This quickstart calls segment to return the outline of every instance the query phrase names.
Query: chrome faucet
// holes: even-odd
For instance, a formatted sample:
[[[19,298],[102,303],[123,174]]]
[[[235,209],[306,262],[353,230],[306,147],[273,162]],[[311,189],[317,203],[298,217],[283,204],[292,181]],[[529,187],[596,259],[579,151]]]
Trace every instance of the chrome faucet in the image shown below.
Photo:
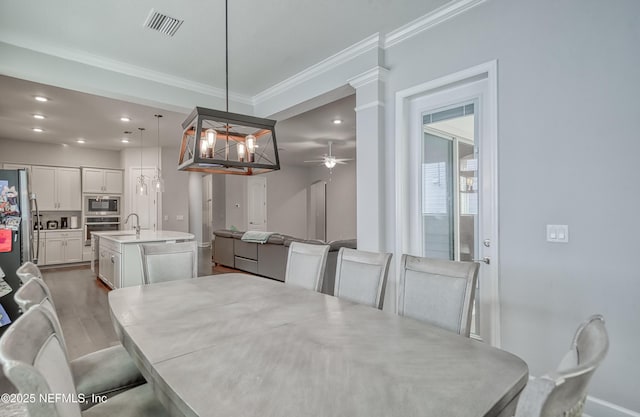
[[[130,213],[125,220],[125,224],[127,224],[129,219],[131,216],[135,216],[136,220],[136,226],[134,226],[134,228],[136,232],[136,237],[140,237],[140,230],[139,217],[137,213]]]

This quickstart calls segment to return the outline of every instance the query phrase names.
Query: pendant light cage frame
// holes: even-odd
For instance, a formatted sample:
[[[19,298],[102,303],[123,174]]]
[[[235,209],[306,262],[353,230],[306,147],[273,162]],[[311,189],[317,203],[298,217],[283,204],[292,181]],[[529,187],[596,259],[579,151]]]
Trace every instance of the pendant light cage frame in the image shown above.
[[[197,106],[182,124],[183,133],[179,157],[178,170],[251,176],[281,169],[280,165],[275,130],[275,120],[260,118],[252,116],[209,109]]]

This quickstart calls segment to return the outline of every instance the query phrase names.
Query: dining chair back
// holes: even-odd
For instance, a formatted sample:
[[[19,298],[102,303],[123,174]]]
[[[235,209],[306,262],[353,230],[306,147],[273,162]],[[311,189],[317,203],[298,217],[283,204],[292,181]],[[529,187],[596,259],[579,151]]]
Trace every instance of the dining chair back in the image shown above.
[[[556,371],[529,381],[520,396],[516,410],[515,417],[578,417],[582,415],[588,385],[594,373],[606,356],[609,345],[609,341],[604,319],[601,315],[593,315],[580,325],[577,330],[572,343],[570,349],[561,361]]]
[[[38,266],[31,262],[27,261],[22,264],[16,271],[17,276],[19,277],[22,283],[26,283],[31,277],[37,277],[41,279],[43,278],[41,271]]]
[[[29,417],[53,417],[110,416],[163,417],[168,416],[166,409],[158,402],[149,384],[143,384],[109,397],[106,401],[97,403],[83,413],[80,405],[89,402],[87,394],[80,395],[74,383],[75,376],[67,359],[63,341],[50,312],[41,305],[35,305],[18,318],[8,330],[0,338],[0,364],[6,376],[27,401],[24,401]]]
[[[197,277],[197,248],[195,240],[186,242],[172,243],[160,243],[140,244],[139,247],[142,258],[143,274],[143,280],[144,284],[150,284]]]
[[[320,291],[322,287],[325,271],[329,245],[308,244],[299,242],[292,242],[289,247],[285,276],[285,284],[298,286],[304,288],[316,291]]]
[[[94,396],[103,396],[110,397],[140,385],[145,382],[137,367],[122,345],[119,344],[92,352],[74,359],[69,362],[73,376],[76,391],[86,396],[90,399],[80,404],[83,410],[94,405]],[[43,308],[48,312],[57,334],[58,341],[67,357],[68,353],[60,320],[58,316],[48,287],[42,279],[33,277],[18,289],[13,298],[22,311],[26,312],[35,307]]]
[[[33,394],[39,396],[33,401],[28,401],[26,405],[30,417],[81,417],[79,403],[72,401],[40,401],[41,394],[63,395],[74,399],[77,395],[71,370],[68,364],[65,348],[52,317],[48,310],[41,306],[34,306],[20,316],[0,339],[0,360],[2,364],[4,373],[21,394]]]
[[[473,304],[479,264],[471,262],[461,262],[438,259],[423,258],[404,254],[401,259],[401,265],[399,281],[398,308],[398,314],[427,322],[467,337],[470,335]]]
[[[357,250],[343,247],[339,251],[336,263],[336,268],[334,294],[337,297],[342,298],[381,309],[383,305],[386,283],[391,257],[391,253],[380,253]]]

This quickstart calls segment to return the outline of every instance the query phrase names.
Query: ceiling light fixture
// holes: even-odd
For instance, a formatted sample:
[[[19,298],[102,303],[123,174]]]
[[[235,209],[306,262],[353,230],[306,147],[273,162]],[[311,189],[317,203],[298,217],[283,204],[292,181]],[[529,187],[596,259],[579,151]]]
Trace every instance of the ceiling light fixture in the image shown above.
[[[160,120],[163,116],[160,114],[155,114],[154,116],[157,120],[157,161],[156,172],[154,177],[152,181],[152,185],[156,192],[160,193],[164,192],[164,180],[161,174],[160,163],[160,153],[161,149],[160,144]]]
[[[42,102],[46,102],[50,100],[46,97],[42,96],[36,96],[33,98],[37,101]]]
[[[226,112],[196,107],[182,124],[183,132],[177,169],[185,171],[242,175],[254,175],[279,170],[280,166],[275,131],[275,120],[266,119],[229,112],[229,71],[228,0],[225,0],[225,65],[226,87]]]
[[[125,117],[121,117],[120,120],[123,122],[130,122],[131,120],[131,118],[124,116]]]
[[[333,124],[342,124],[343,121],[340,119],[335,119],[331,122],[333,122]]]
[[[80,144],[84,144],[85,142],[85,140],[83,139],[78,139],[76,142]]]
[[[42,120],[46,118],[44,115],[38,114],[33,114],[33,118],[40,120]]]
[[[31,129],[35,132],[42,133],[44,130],[41,128],[35,127]]]
[[[146,128],[138,128],[140,132],[140,174],[137,178],[136,193],[141,196],[146,196],[148,193],[148,187],[146,181],[146,177],[143,173],[143,168],[142,164],[143,158],[143,132]]]
[[[121,138],[121,142],[126,144],[130,142],[129,141],[127,138],[123,138],[122,140]]]

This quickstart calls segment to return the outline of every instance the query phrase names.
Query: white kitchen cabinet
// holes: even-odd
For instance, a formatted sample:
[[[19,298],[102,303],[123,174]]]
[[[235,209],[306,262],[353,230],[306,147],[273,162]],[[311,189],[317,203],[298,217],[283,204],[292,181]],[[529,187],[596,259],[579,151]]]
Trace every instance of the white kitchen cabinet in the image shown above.
[[[143,281],[142,261],[139,246],[140,244],[153,242],[157,244],[186,241],[193,241],[195,235],[186,233],[169,231],[159,231],[155,232],[142,230],[141,236],[136,237],[133,233],[121,232],[94,232],[93,237],[98,239],[93,246],[98,248],[99,269],[98,276],[105,283],[113,288],[118,288],[142,285]]]
[[[31,187],[37,198],[40,211],[81,211],[81,195],[80,172],[79,168],[48,167],[50,166],[31,166]]]
[[[81,262],[83,246],[82,237],[82,231],[76,230],[74,231],[47,231],[45,235],[44,244],[44,264],[48,265],[66,263]],[[42,241],[42,233],[41,238]]]
[[[11,170],[18,169],[24,169],[28,172],[30,177],[31,167],[32,166],[23,164],[4,163],[3,165],[3,169]]]
[[[119,170],[114,170],[91,168],[82,168],[82,190],[84,193],[113,194],[122,194],[123,190],[123,172]]]

